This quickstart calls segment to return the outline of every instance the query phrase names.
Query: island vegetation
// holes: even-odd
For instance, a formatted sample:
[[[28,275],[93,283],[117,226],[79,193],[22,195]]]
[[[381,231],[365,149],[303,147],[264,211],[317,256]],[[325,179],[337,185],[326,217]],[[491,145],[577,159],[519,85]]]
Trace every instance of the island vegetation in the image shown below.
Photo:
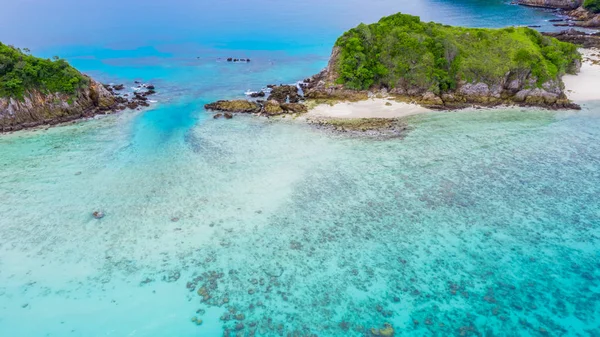
[[[126,87],[122,84],[114,85],[102,84],[75,69],[64,60],[57,57],[50,59],[41,58],[30,55],[28,49],[21,49],[0,43],[0,132],[9,132],[44,125],[52,125],[71,121],[81,118],[91,117],[98,114],[106,114],[127,109],[136,109],[149,106],[148,97],[156,93],[154,85],[149,84],[135,83],[137,87],[135,91],[127,93],[123,92]]]
[[[336,43],[341,50],[338,62],[339,76],[336,82],[351,89],[364,90],[377,86],[392,88],[403,86],[432,92],[436,94],[455,90],[461,81],[494,84],[498,83],[509,73],[531,74],[536,80],[531,86],[539,87],[551,80],[557,80],[566,73],[574,71],[573,65],[580,57],[574,45],[543,36],[538,32],[528,28],[482,29],[455,27],[434,23],[421,22],[418,17],[408,15],[398,14],[384,18],[377,23],[369,25],[362,24],[344,34]]]
[[[23,99],[26,92],[31,90],[35,90],[44,93],[53,93],[74,94],[80,89],[89,85],[89,79],[68,64],[65,60],[55,57],[51,60],[36,57],[28,54],[22,50],[11,46],[0,43],[0,97],[9,97]]]
[[[419,17],[399,13],[384,18],[371,25],[361,24],[345,33],[336,41],[328,67],[321,73],[315,76],[306,91],[306,97],[314,99],[338,99],[350,100],[368,92],[394,95],[399,99],[409,100],[432,108],[459,108],[473,105],[492,106],[501,104],[533,106],[552,108],[579,108],[567,99],[561,78],[566,74],[577,74],[581,64],[581,57],[575,45],[557,40],[526,27],[509,27],[501,29],[491,29],[456,27],[430,22],[422,22]]]
[[[583,7],[588,10],[594,13],[600,13],[600,0],[585,0],[583,4]]]

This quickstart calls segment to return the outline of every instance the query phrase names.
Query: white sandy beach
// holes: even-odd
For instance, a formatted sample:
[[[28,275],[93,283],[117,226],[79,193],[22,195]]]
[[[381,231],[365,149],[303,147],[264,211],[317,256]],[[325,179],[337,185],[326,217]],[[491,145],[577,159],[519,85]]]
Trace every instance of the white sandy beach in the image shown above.
[[[349,119],[362,118],[398,118],[417,114],[427,112],[431,110],[418,105],[394,101],[382,98],[375,98],[357,102],[346,102],[338,103],[334,105],[324,104],[319,105],[309,111],[305,117],[347,118]]]
[[[565,91],[569,99],[573,100],[575,102],[580,102],[596,100],[600,100],[600,50],[596,49],[579,49],[583,57],[583,62],[580,73],[577,75],[567,75],[562,78],[565,84]]]

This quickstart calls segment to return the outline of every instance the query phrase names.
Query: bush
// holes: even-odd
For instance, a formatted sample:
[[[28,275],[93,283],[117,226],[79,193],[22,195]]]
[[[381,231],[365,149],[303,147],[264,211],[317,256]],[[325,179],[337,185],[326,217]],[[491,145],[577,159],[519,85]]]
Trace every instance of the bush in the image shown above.
[[[38,90],[45,93],[59,93],[74,94],[82,87],[89,84],[89,80],[64,60],[57,58],[53,60],[44,59],[25,54],[19,49],[0,43],[0,97],[7,97],[22,98],[30,90]]]
[[[586,9],[595,13],[600,13],[600,0],[585,0],[583,5],[585,9]]]
[[[498,84],[508,72],[531,73],[538,78],[538,86],[551,79],[555,79],[570,70],[570,66],[580,57],[574,45],[543,36],[538,32],[528,28],[483,29],[454,27],[433,23],[422,23],[418,17],[398,13],[382,19],[377,23],[369,25],[361,25],[343,34],[336,43],[341,50],[338,66],[338,82],[352,89],[365,90],[374,86],[390,88],[401,87],[433,92],[437,94],[455,89],[459,81],[482,82],[489,84]]]

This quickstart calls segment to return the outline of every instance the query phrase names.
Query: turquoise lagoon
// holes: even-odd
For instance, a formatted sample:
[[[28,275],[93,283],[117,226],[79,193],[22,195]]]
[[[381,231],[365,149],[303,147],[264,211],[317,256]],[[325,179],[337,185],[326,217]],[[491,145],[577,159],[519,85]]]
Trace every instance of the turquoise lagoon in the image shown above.
[[[237,97],[270,83],[292,83],[320,70],[326,63],[331,44],[344,29],[399,11],[421,15],[426,19],[471,26],[546,25],[552,14],[495,1],[310,1],[294,3],[232,0],[212,3],[185,1],[164,3],[104,1],[104,5],[74,1],[55,3],[29,1],[7,4],[0,15],[0,39],[48,56],[59,54],[84,71],[106,81],[129,83],[136,79],[155,83],[160,91],[152,108],[142,112],[129,111],[65,126],[0,136],[0,336],[314,336],[370,336],[370,330],[390,322],[400,336],[600,336],[600,102],[586,102],[581,113],[512,109],[429,113],[406,119],[411,130],[404,139],[383,140],[354,138],[331,133],[291,120],[276,121],[240,115],[231,120],[215,120],[201,108],[206,102],[223,97]],[[217,59],[232,56],[253,58],[251,64],[228,64]],[[102,209],[107,217],[96,221],[90,213]],[[20,21],[26,14],[36,25]]]

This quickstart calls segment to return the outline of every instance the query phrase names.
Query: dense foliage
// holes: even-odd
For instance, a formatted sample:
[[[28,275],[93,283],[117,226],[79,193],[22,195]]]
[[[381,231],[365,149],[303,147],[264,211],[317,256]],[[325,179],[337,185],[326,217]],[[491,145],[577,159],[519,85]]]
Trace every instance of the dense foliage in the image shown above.
[[[80,87],[88,84],[89,80],[63,60],[56,58],[52,60],[39,58],[26,54],[19,49],[0,43],[0,97],[9,97],[22,98],[27,91],[32,89],[39,90],[46,93],[59,93],[74,94]]]
[[[595,13],[600,13],[600,0],[585,0],[583,5],[586,9]]]
[[[433,23],[424,23],[417,17],[399,13],[382,19],[377,23],[369,25],[362,24],[344,34],[335,44],[341,49],[338,66],[339,83],[353,89],[367,89],[373,86],[380,86],[389,88],[402,87],[406,89],[414,88],[438,93],[454,90],[460,80],[493,84],[502,80],[507,73],[532,74],[538,79],[537,86],[567,72],[575,59],[580,58],[574,45],[543,36],[530,28],[481,29],[454,27]]]

